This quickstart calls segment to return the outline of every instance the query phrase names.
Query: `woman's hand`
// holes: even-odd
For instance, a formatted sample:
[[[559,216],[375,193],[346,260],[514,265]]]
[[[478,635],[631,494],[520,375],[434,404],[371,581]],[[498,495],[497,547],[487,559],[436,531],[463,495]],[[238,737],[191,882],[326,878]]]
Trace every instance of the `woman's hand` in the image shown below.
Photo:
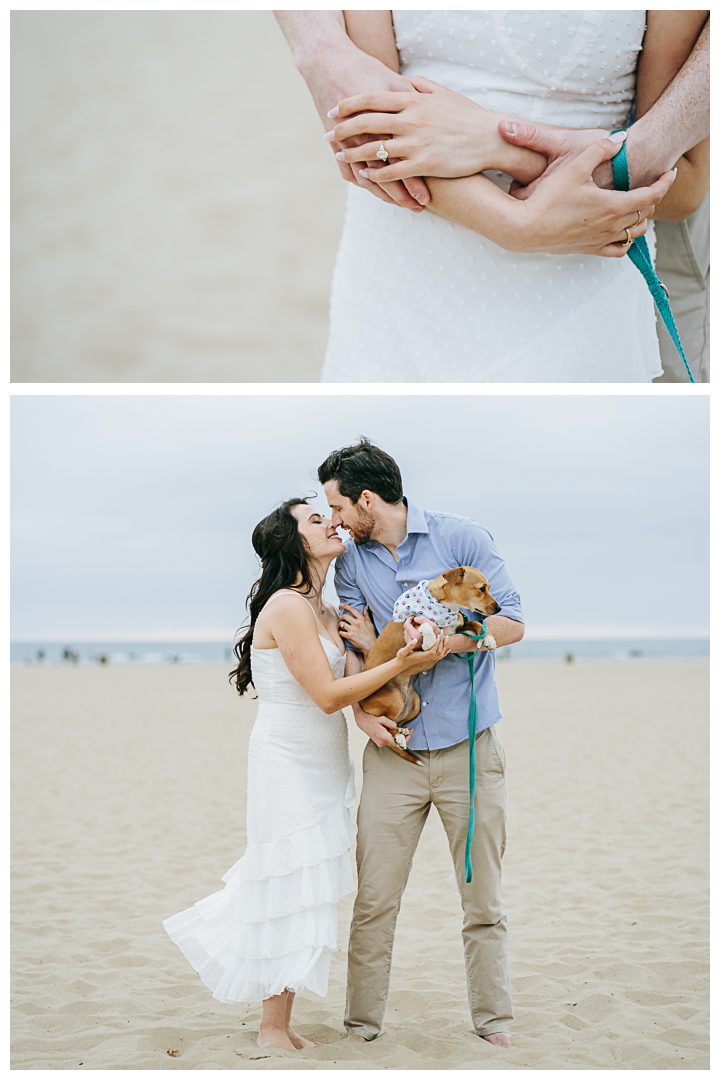
[[[583,152],[549,175],[527,200],[517,205],[530,213],[526,216],[521,250],[563,254],[577,253],[616,257],[623,257],[629,249],[625,242],[629,235],[633,240],[646,233],[648,218],[674,181],[676,172],[667,172],[654,185],[625,192],[608,191],[598,188],[593,180],[593,172],[602,162],[611,158],[619,151],[622,143],[603,138],[592,144]]]
[[[433,628],[433,632],[436,636],[441,632],[436,624],[429,619],[423,616],[414,615],[406,619],[404,625],[404,632],[406,644],[412,644],[418,648],[422,640],[422,634],[420,627],[424,624],[428,624]]]
[[[340,617],[338,625],[338,633],[350,645],[361,651],[366,658],[377,639],[376,630],[369,616],[369,607],[365,606],[363,616],[352,606],[343,603],[344,612]]]
[[[619,151],[621,143],[601,138],[574,159],[552,173],[526,201],[519,201],[506,194],[485,177],[469,177],[450,180],[430,179],[429,184],[433,197],[428,210],[481,234],[506,250],[526,253],[541,252],[553,254],[588,254],[606,257],[621,257],[627,253],[627,229],[633,240],[647,231],[647,218],[674,181],[674,173],[668,172],[653,185],[624,192],[602,190],[595,185],[591,176],[598,165],[611,158]]]
[[[428,660],[442,660],[450,651],[450,644],[447,637],[439,633],[432,648],[424,651],[416,648],[414,644],[406,644],[396,653],[396,659],[400,661],[404,667],[414,667],[420,662],[424,662]]]
[[[343,150],[336,155],[339,161],[355,165],[364,161],[377,165],[376,153],[383,138],[389,155],[388,164],[378,172],[374,170],[366,179],[394,181],[418,176],[455,177],[468,176],[487,169],[499,169],[509,173],[521,183],[528,184],[543,172],[547,163],[543,155],[505,141],[497,128],[503,114],[489,112],[466,97],[422,77],[414,77],[409,80],[419,93],[402,93],[372,92],[345,99],[337,108],[338,121],[333,132],[334,141],[343,144]],[[344,143],[361,136],[368,140],[362,147],[352,147]]]

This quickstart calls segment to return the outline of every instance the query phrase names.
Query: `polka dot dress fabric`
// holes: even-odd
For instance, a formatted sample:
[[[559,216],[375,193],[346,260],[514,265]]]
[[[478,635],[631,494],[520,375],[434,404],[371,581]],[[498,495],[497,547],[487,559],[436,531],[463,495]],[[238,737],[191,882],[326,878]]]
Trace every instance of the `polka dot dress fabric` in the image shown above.
[[[628,259],[508,253],[479,234],[426,213],[419,216],[389,205],[353,186],[349,187],[346,219],[332,284],[329,338],[322,381],[359,382],[648,382],[661,373],[653,303],[643,279]],[[633,99],[637,61],[645,26],[645,11],[392,12],[403,74],[427,76],[486,107],[530,120],[561,126],[617,128],[626,124]],[[489,177],[506,190],[510,178],[495,172]],[[647,238],[654,255],[652,225]]]
[[[292,676],[278,649],[252,650],[253,683],[260,699],[248,749],[247,848],[243,857],[224,875],[225,888],[164,922],[166,930],[219,1002],[257,1002],[291,988],[297,992],[309,990],[323,997],[327,992],[331,952],[337,948],[337,901],[355,889],[350,850],[355,834],[354,767],[349,755],[347,725],[342,711],[329,716],[319,709]],[[344,674],[345,657],[332,641],[319,637],[335,679]]]

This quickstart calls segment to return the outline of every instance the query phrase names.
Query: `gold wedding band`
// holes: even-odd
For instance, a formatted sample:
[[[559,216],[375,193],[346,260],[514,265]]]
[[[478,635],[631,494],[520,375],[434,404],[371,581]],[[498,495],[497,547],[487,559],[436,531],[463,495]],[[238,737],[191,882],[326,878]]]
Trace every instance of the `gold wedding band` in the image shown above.
[[[636,212],[638,216],[638,220],[637,221],[633,227],[637,227],[640,224],[641,220],[641,212],[642,211],[638,210]]]
[[[381,140],[380,144],[380,148],[376,151],[376,158],[385,161],[389,158],[389,154],[385,148],[384,140]]]
[[[631,246],[634,242],[634,238],[632,237],[629,229],[625,227],[625,231],[627,236],[627,240],[621,244],[622,246],[627,247]]]

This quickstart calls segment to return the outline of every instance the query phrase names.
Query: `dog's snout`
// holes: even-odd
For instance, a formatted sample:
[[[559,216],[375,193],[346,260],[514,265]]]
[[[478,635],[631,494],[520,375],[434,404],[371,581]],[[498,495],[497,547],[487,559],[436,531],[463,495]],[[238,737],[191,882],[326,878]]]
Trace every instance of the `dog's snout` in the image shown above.
[[[496,602],[495,602],[493,614],[497,614],[502,610],[501,605],[500,605]]]

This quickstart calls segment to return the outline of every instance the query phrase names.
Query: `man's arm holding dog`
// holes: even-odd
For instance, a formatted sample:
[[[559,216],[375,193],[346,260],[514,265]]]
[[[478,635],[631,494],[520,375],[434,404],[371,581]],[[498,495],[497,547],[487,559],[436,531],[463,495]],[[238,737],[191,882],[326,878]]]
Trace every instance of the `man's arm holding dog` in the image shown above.
[[[521,640],[524,635],[524,624],[514,619],[500,615],[490,616],[486,619],[487,631],[494,639],[498,648]],[[471,652],[486,648],[465,635],[459,633],[447,636],[451,653],[464,653]],[[420,634],[414,628],[425,622],[431,621],[420,615],[407,620],[405,624],[405,639],[408,644],[420,641]],[[438,628],[433,624],[436,633],[440,632]]]

